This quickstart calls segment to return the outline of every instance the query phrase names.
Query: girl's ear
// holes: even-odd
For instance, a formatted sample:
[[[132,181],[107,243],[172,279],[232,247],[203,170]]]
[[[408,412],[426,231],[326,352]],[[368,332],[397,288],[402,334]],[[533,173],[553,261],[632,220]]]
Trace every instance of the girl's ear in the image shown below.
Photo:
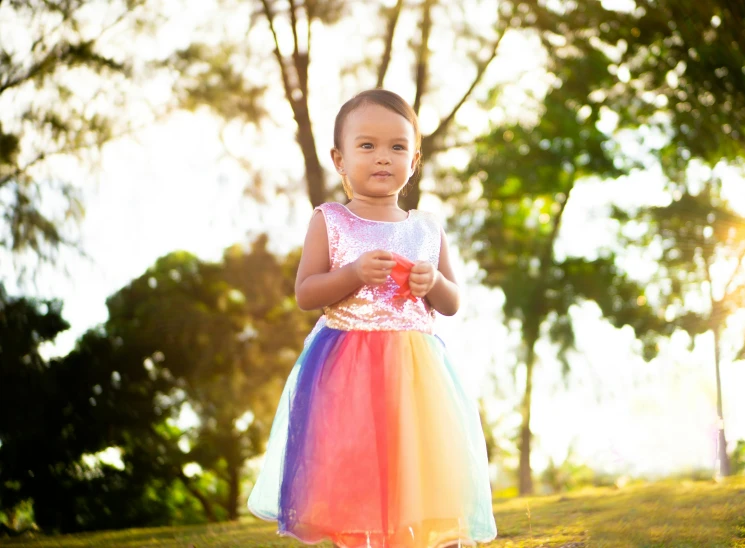
[[[415,153],[414,157],[413,157],[410,169],[410,176],[413,175],[421,159],[421,151],[417,150]]]
[[[340,151],[336,147],[332,147],[330,151],[331,157],[335,167],[336,171],[341,174],[344,174],[344,165],[342,156]]]

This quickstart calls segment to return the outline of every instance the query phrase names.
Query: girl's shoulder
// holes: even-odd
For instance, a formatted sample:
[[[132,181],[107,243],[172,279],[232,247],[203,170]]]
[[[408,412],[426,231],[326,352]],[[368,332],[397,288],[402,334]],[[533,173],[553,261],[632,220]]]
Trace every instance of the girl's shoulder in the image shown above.
[[[336,202],[326,202],[319,205],[314,208],[316,210],[338,210],[344,208],[343,204]]]
[[[414,210],[410,210],[410,219],[422,224],[438,232],[442,229],[442,224],[439,219],[437,215],[431,212],[422,210],[412,209]]]
[[[439,224],[438,216],[431,212],[423,210],[413,209],[410,212],[410,216]]]
[[[336,202],[326,202],[315,207],[313,211],[314,216],[319,215],[323,218],[326,224],[335,224],[346,216],[347,209],[343,204]]]

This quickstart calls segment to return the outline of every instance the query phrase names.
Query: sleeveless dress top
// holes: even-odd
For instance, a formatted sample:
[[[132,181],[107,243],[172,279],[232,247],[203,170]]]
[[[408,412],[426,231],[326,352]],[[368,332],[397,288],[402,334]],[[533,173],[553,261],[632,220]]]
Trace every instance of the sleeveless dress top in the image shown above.
[[[326,223],[329,246],[330,270],[336,270],[353,262],[363,253],[379,249],[397,253],[414,262],[425,260],[438,267],[441,242],[441,231],[439,225],[432,214],[411,210],[406,220],[394,222],[378,221],[361,218],[340,203],[325,203],[315,209],[323,213]],[[434,311],[424,299],[404,299],[396,296],[398,284],[390,277],[381,285],[364,285],[354,293],[338,302],[324,308],[327,327],[345,331],[417,331],[432,334],[435,315]]]

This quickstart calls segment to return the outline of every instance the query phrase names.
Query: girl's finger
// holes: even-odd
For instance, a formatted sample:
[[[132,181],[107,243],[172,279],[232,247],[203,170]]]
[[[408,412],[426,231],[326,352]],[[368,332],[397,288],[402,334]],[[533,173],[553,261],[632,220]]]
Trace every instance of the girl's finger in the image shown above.
[[[383,250],[377,250],[373,252],[373,256],[375,259],[388,261],[392,261],[392,255],[390,252]]]

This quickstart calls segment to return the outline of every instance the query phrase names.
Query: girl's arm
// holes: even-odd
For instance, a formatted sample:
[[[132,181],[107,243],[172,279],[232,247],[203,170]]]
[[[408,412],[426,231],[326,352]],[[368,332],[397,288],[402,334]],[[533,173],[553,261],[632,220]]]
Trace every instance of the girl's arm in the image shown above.
[[[385,282],[395,264],[390,253],[382,250],[371,251],[363,254],[356,261],[336,270],[330,271],[329,245],[325,219],[323,215],[316,212],[310,222],[303,249],[296,279],[295,290],[298,306],[304,310],[313,310],[336,303],[366,284],[375,285]]]
[[[431,263],[424,261],[418,261],[412,268],[409,282],[413,295],[426,298],[432,307],[441,314],[447,316],[453,316],[458,310],[460,305],[459,290],[450,262],[446,236],[441,228],[441,248],[437,270]]]

